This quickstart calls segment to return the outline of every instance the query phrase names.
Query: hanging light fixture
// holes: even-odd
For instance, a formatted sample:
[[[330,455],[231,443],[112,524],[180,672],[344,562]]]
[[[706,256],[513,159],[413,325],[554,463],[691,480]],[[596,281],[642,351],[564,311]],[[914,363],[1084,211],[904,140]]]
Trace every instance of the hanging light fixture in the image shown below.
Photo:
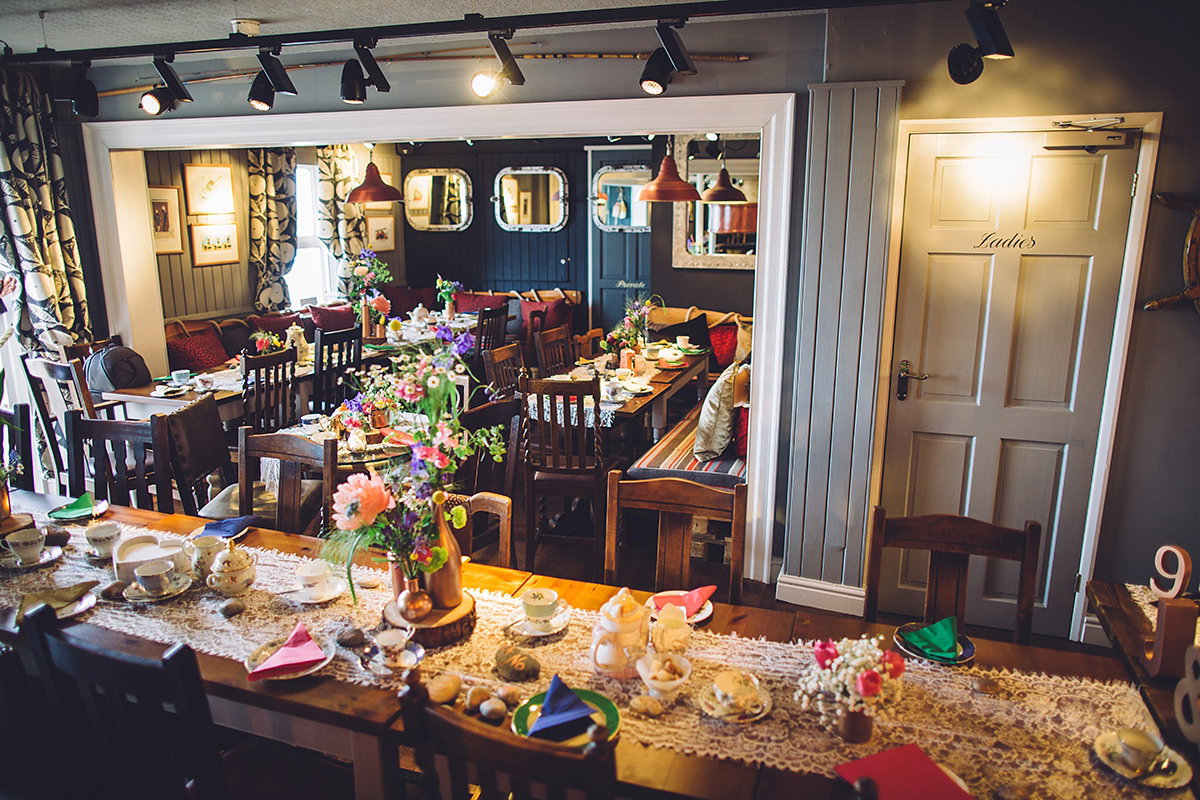
[[[403,196],[399,190],[383,182],[378,169],[373,162],[373,152],[374,144],[367,144],[369,155],[369,161],[362,184],[351,191],[347,196],[347,202],[354,203],[377,202],[398,202],[403,200]]]
[[[739,204],[748,202],[746,195],[740,190],[733,186],[726,164],[724,148],[722,148],[720,154],[721,167],[716,180],[713,185],[702,193],[700,200],[705,203],[730,204]]]
[[[505,81],[514,86],[522,86],[525,82],[525,78],[505,40],[512,38],[514,31],[510,29],[502,31],[493,31],[488,34],[488,40],[502,66],[498,72],[483,70],[475,73],[472,77],[470,86],[473,92],[481,98],[489,97],[499,89]]]
[[[265,71],[260,71],[257,75],[251,86],[247,99],[250,106],[256,110],[264,112],[272,109],[275,97],[275,91]]]
[[[681,178],[669,147],[667,152],[661,164],[658,175],[640,189],[636,198],[636,202],[683,202],[700,201],[700,195],[695,186]]]

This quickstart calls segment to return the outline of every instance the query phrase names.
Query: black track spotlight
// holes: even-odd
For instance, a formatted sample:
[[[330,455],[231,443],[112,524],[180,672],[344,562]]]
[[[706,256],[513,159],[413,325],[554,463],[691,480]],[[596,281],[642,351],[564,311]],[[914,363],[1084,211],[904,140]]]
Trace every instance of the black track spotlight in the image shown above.
[[[341,100],[348,104],[359,105],[364,103],[366,98],[366,81],[359,63],[358,59],[349,59],[344,65],[341,77]]]
[[[171,65],[174,59],[174,54],[156,56],[153,63],[165,86],[176,102],[193,102],[193,99]]]
[[[273,107],[275,96],[275,90],[265,72],[261,70],[255,78],[251,86],[247,99],[251,107],[258,111],[270,111]]]
[[[174,110],[176,106],[176,99],[171,91],[165,85],[145,92],[141,97],[140,106],[148,115],[156,116]]]
[[[998,9],[1004,5],[1005,0],[972,0],[971,5],[964,11],[977,41],[980,55],[990,59],[1005,59],[1013,57],[1014,52],[998,14]]]
[[[489,42],[501,64],[499,72],[484,70],[475,73],[471,80],[471,89],[479,98],[485,98],[495,93],[506,82],[518,86],[524,85],[525,79],[505,40],[512,37],[513,30],[491,32],[488,36]]]
[[[981,76],[984,66],[982,58],[977,49],[969,44],[962,43],[952,48],[948,56],[947,63],[949,74],[954,82],[961,85],[971,84]]]
[[[87,72],[90,67],[90,60],[72,62],[72,68],[53,99],[72,102],[72,112],[78,116],[89,117],[98,117],[98,94],[93,82],[87,79]]]
[[[298,93],[285,68],[278,58],[280,49],[277,45],[274,50],[264,47],[260,49],[257,57],[272,86],[277,93],[294,96]]]
[[[376,39],[367,41],[355,41],[354,48],[368,79],[367,83],[380,92],[390,92],[390,84],[370,50],[376,45]]]
[[[666,50],[660,47],[651,54],[641,74],[640,83],[642,90],[651,95],[663,95],[671,81],[671,62]]]
[[[685,23],[683,19],[675,21],[669,20],[660,20],[656,26],[656,32],[671,61],[673,71],[683,75],[693,75],[698,74],[696,68],[686,48],[683,44],[677,29]]]

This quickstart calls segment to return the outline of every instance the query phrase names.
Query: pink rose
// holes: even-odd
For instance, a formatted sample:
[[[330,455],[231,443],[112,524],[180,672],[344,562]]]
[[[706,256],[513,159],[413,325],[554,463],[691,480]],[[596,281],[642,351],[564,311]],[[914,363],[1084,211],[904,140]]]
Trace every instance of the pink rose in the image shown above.
[[[885,669],[889,677],[894,679],[902,676],[905,670],[905,660],[901,655],[893,651],[889,650],[883,652],[882,659]]]
[[[856,687],[859,693],[863,697],[870,697],[876,695],[881,691],[882,685],[882,679],[878,672],[874,670],[867,670],[857,676],[856,683]]]
[[[357,473],[352,475],[338,488],[333,497],[334,521],[338,528],[344,530],[351,530],[373,524],[377,516],[384,511],[395,508],[395,499],[380,476]]]
[[[839,654],[835,643],[831,640],[818,642],[814,647],[814,655],[819,668],[826,669]]]
[[[391,304],[387,297],[383,295],[379,295],[371,299],[371,306],[378,312],[385,315],[390,312]]]
[[[369,268],[363,265],[359,265],[354,268],[354,275],[360,277],[367,275]]]
[[[256,341],[256,347],[259,353],[265,352],[269,346],[269,341],[264,338],[261,338]]]

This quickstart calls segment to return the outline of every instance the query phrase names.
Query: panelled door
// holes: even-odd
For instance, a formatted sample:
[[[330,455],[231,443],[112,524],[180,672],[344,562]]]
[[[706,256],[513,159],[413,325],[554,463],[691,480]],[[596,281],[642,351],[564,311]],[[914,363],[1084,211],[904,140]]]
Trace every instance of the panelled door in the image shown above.
[[[1034,632],[1066,636],[1069,631],[1129,217],[1137,142],[1089,153],[1079,150],[1045,150],[1043,133],[921,133],[910,136],[882,492],[888,516],[957,513],[1020,529],[1029,518],[1043,525]],[[1011,629],[1015,616],[1017,563],[976,558],[970,566],[967,622]],[[925,552],[887,550],[880,606],[905,613],[921,614],[927,563]],[[903,360],[912,374],[903,400],[897,392]]]
[[[627,297],[651,294],[650,231],[605,231],[596,226],[595,215],[596,203],[588,203],[588,217],[590,264],[590,301],[592,305],[592,325],[610,331],[623,317]],[[649,144],[642,147],[603,148],[588,148],[589,166],[589,185],[594,188],[596,172],[606,167],[613,168],[629,165],[651,166],[651,150]],[[624,219],[637,220],[639,216],[631,209],[629,213],[613,215],[610,211],[631,204],[637,190],[629,191],[632,187],[617,187],[623,194],[618,195],[610,189],[614,197],[605,199],[610,219]]]

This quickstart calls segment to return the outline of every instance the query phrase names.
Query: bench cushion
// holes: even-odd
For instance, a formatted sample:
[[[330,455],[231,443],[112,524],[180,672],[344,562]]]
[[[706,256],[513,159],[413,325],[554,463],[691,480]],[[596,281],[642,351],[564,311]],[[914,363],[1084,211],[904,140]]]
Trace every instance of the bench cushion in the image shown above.
[[[218,366],[229,358],[222,343],[216,334],[207,330],[194,335],[181,337],[167,342],[168,359],[171,369],[186,369],[199,372]]]
[[[653,447],[631,465],[627,472],[628,477],[635,480],[665,477],[677,477],[720,488],[731,488],[746,481],[746,461],[733,456],[732,447],[720,458],[704,462],[697,460],[693,453],[696,429],[702,405],[696,406]]]

